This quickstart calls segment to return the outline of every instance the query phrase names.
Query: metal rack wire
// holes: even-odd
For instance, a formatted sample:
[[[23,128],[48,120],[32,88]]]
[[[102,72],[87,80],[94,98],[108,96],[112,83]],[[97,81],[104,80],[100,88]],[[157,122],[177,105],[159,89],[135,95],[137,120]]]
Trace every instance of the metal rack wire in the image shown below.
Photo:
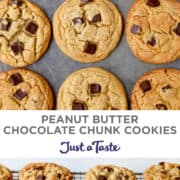
[[[73,172],[74,180],[84,180],[85,178],[85,173],[83,172]],[[18,180],[18,172],[17,171],[13,171],[13,180]],[[142,173],[136,173],[137,179],[138,180],[143,180],[143,178]]]

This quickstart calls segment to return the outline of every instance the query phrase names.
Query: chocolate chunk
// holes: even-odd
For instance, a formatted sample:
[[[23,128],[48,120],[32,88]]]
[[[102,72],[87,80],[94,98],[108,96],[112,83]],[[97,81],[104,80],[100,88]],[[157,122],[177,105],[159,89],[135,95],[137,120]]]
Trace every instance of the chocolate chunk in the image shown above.
[[[150,39],[147,43],[152,46],[155,46],[156,44],[156,40],[153,36],[151,39],[151,41]]]
[[[165,162],[159,162],[159,165],[164,166],[165,164]]]
[[[32,34],[35,34],[37,31],[38,27],[34,22],[30,22],[26,25],[25,29],[26,31]]]
[[[98,84],[91,84],[90,87],[90,93],[93,94],[100,93],[101,91],[101,86]]]
[[[175,177],[175,180],[180,180],[180,177]]]
[[[23,80],[21,74],[17,73],[16,74],[12,74],[9,79],[9,82],[13,85],[15,86],[22,82],[23,82]]]
[[[142,89],[144,93],[150,90],[151,90],[151,86],[150,81],[146,80],[147,81],[143,81],[140,85],[141,90]]]
[[[114,169],[110,167],[106,167],[103,169],[109,171],[107,172],[112,172],[113,170]]]
[[[119,110],[119,109],[112,107],[111,110]]]
[[[101,14],[96,14],[93,18],[91,22],[96,23],[96,22],[100,22],[101,20]]]
[[[82,103],[74,101],[72,106],[72,110],[85,110],[85,105]]]
[[[173,30],[176,34],[180,36],[180,23],[178,23],[178,24],[174,30]]]
[[[27,93],[23,91],[20,89],[16,91],[13,95],[15,97],[19,100],[21,100],[28,95],[27,94]]]
[[[158,0],[147,0],[146,6],[147,5],[151,7],[156,7],[160,5],[160,1]]]
[[[24,3],[23,2],[22,0],[10,0],[9,3],[11,5],[15,5],[20,6]]]
[[[163,92],[164,92],[169,89],[171,89],[173,88],[169,85],[166,86],[162,88]]]
[[[1,26],[1,30],[8,31],[11,25],[11,19],[5,19],[3,20],[4,19],[0,20]]]
[[[34,169],[40,171],[43,170],[45,169],[41,166],[37,167]]]
[[[99,175],[98,178],[98,180],[107,180],[107,178],[105,176],[101,175]]]
[[[45,180],[47,178],[43,175],[38,175],[36,178],[36,180]]]
[[[57,175],[59,179],[61,178],[61,174],[59,172]]]
[[[79,24],[80,24],[80,25],[84,23],[84,19],[80,17],[77,17],[72,20],[74,25]]]
[[[11,50],[15,53],[13,54],[17,55],[23,51],[24,49],[24,44],[22,42],[18,41],[14,42],[11,46]]]
[[[140,35],[141,31],[142,33],[142,28],[138,25],[134,24],[133,25],[131,28],[131,33],[135,34]]]
[[[162,104],[156,104],[156,108],[159,110],[167,110],[168,109],[166,105]]]
[[[89,42],[88,41],[84,50],[84,52],[90,54],[94,54],[96,52],[97,48],[96,44]]]
[[[81,0],[82,5],[84,5],[88,3],[94,1],[92,0]]]

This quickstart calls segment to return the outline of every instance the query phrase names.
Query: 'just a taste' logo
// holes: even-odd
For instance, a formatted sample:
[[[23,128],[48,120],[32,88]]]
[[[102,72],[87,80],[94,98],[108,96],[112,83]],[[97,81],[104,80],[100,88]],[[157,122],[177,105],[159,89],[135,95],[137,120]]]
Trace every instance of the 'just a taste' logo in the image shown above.
[[[60,144],[60,148],[59,152],[62,154],[67,154],[71,152],[93,152],[97,154],[101,153],[102,152],[115,152],[120,151],[121,148],[119,144],[114,144],[111,142],[107,143],[103,140],[97,140],[95,141],[90,142],[92,143],[87,143],[81,142],[77,144],[74,144],[70,141],[62,141]]]

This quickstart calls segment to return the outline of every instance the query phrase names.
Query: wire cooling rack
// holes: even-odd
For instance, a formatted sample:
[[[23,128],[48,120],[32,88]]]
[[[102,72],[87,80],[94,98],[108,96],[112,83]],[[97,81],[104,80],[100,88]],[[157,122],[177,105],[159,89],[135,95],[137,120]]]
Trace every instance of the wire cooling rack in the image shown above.
[[[84,180],[85,178],[85,173],[83,172],[74,172],[73,174],[74,180]],[[18,172],[17,171],[13,171],[13,180],[18,180]],[[143,180],[143,178],[142,173],[136,173],[137,179],[138,180]]]

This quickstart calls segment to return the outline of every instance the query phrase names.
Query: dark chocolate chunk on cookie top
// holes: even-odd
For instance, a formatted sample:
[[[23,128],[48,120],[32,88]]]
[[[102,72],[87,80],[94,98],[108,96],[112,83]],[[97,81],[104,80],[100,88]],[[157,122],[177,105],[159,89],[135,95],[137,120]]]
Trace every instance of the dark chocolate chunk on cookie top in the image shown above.
[[[76,18],[72,19],[74,25],[79,24],[80,24],[80,25],[84,23],[84,19],[81,17],[74,17]]]
[[[91,22],[96,23],[101,21],[102,19],[101,18],[101,14],[95,14],[97,15],[93,15],[95,16],[93,17]]]
[[[17,74],[12,74],[9,79],[9,82],[13,85],[15,86],[21,83],[22,81],[23,83],[23,81],[22,77],[20,73],[15,73]]]
[[[84,48],[84,52],[90,54],[94,54],[95,53],[97,49],[97,45],[96,44],[91,42],[87,42],[86,45],[85,50]]]
[[[84,104],[80,102],[74,101],[72,105],[72,110],[85,110],[85,105]]]
[[[90,93],[93,94],[100,93],[101,91],[101,86],[98,84],[90,84]]]
[[[156,104],[156,109],[161,110],[167,110],[168,109],[166,105],[164,104]]]
[[[36,178],[36,180],[46,180],[46,177],[43,175],[38,175]]]
[[[107,180],[106,176],[102,175],[99,175],[97,179],[98,180]]]
[[[155,46],[156,45],[156,41],[155,37],[152,37],[147,43],[152,46]]]
[[[173,31],[179,36],[180,36],[180,23],[178,23],[176,27]]]
[[[15,55],[17,55],[23,51],[24,49],[24,44],[22,42],[18,41],[14,42],[12,45],[11,43],[11,47],[10,45],[12,51],[13,51]]]
[[[162,87],[162,91],[165,92],[167,90],[172,89],[172,88],[169,84],[166,86]]]
[[[146,5],[147,5],[151,7],[158,7],[160,5],[160,1],[158,0],[147,0]]]
[[[0,22],[1,26],[1,30],[8,31],[11,25],[11,19],[5,18],[7,19],[1,19]]]
[[[151,90],[151,86],[150,81],[146,80],[144,81],[140,84],[140,87],[144,93]]]
[[[44,167],[40,166],[39,167],[35,167],[35,170],[40,171],[44,170]]]
[[[16,91],[13,95],[16,99],[21,100],[28,95],[27,94],[25,91],[24,91],[20,89]]]
[[[20,6],[24,3],[23,2],[22,0],[9,0],[9,4],[11,5],[15,5]]]
[[[133,25],[131,28],[131,33],[135,34],[140,35],[141,31],[142,33],[142,28],[138,25],[134,24]]]
[[[36,24],[33,22],[29,22],[26,26],[25,30],[30,33],[33,34],[35,34],[37,32],[38,28],[37,24]]]

